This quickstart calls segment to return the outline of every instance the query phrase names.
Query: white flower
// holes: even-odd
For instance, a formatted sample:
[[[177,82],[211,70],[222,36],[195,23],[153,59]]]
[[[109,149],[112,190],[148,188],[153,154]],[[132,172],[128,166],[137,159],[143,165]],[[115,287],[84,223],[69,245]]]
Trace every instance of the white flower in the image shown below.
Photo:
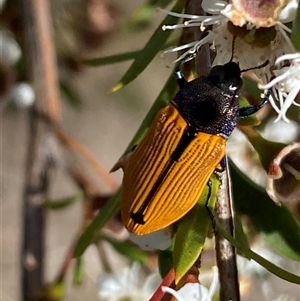
[[[4,63],[9,65],[13,65],[17,63],[21,57],[22,53],[21,49],[19,45],[13,37],[6,31],[1,30],[0,33],[0,40],[1,38],[0,47],[0,54],[1,52],[0,60]],[[0,10],[1,12],[1,7]]]
[[[98,295],[101,300],[114,301],[124,300],[141,301],[148,301],[155,291],[161,281],[161,280],[158,274],[153,274],[149,276],[144,280],[141,279],[141,268],[138,263],[134,263],[131,268],[125,268],[113,273],[108,273],[102,276],[99,282],[99,290]]]
[[[132,242],[136,244],[143,250],[149,251],[160,250],[165,250],[171,245],[172,241],[172,232],[170,227],[168,227],[161,230],[145,235],[136,235],[130,232],[129,233],[129,238]]]
[[[281,56],[276,60],[275,65],[279,67],[273,71],[276,77],[267,84],[258,86],[262,89],[269,89],[271,88],[275,96],[279,101],[279,107],[275,102],[274,98],[271,96],[269,101],[278,114],[278,118],[276,120],[282,119],[287,122],[290,122],[286,116],[286,112],[292,104],[299,106],[299,104],[295,102],[295,98],[300,91],[300,52],[294,53],[286,54]],[[289,66],[286,67],[286,62],[290,60]]]
[[[177,291],[168,287],[162,286],[162,288],[161,288],[163,292],[168,293],[175,297],[177,301],[211,301],[214,294],[217,288],[218,284],[218,274],[217,269],[218,268],[214,267],[213,268],[214,273],[212,282],[209,290],[204,286],[198,283],[189,283],[185,284],[182,288]]]
[[[271,199],[276,203],[279,204],[282,202],[297,202],[300,197],[300,173],[299,169],[300,153],[300,143],[293,143],[283,148],[276,156],[271,163],[269,167],[268,174],[268,184],[266,190]]]
[[[213,25],[212,29],[208,31],[208,34],[203,39],[173,48],[165,51],[165,53],[189,49],[178,58],[178,61],[188,54],[196,53],[204,44],[210,44],[216,51],[216,57],[212,65],[223,64],[229,61],[232,51],[232,41],[233,35],[228,31],[227,22],[230,21],[237,26],[242,26],[246,24],[248,29],[261,27],[256,24],[255,25],[245,19],[239,23],[234,22],[233,15],[234,8],[232,4],[227,4],[227,2],[214,0],[215,1],[203,0],[202,7],[204,11],[211,14],[211,16],[201,16],[175,13],[161,10],[171,15],[184,18],[189,19],[182,24],[176,25],[165,25],[162,30],[198,26],[203,30],[209,25]],[[290,0],[287,6],[281,12],[278,19],[274,19],[274,25],[276,25],[276,38],[264,47],[257,47],[248,43],[242,38],[235,44],[234,55],[234,59],[239,62],[241,69],[246,69],[264,63],[268,58],[271,66],[277,57],[294,48],[285,31],[291,31],[282,23],[291,21],[295,18],[295,14],[298,6],[298,0]],[[260,78],[264,73],[263,71],[257,74]]]
[[[35,99],[35,93],[32,87],[32,86],[27,83],[23,82],[21,82],[15,84],[10,93],[10,98],[15,105],[19,108],[25,108],[30,106],[34,103]]]

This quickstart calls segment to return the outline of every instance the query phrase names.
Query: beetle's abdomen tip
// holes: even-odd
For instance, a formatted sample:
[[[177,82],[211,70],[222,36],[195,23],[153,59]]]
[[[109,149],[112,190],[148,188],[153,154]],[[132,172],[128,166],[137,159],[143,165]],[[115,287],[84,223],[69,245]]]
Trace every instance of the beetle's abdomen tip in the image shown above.
[[[118,160],[109,171],[109,173],[115,172],[116,171],[122,167],[120,165]]]
[[[132,152],[131,152],[129,153],[128,153],[120,157],[118,161],[114,164],[110,171],[109,171],[110,173],[116,171],[121,168],[124,172],[127,163],[129,159],[132,154]]]

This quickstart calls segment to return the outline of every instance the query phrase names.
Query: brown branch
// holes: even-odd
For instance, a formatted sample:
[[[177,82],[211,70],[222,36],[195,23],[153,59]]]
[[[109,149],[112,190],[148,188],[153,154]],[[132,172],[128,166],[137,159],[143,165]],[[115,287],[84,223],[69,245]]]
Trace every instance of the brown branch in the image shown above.
[[[61,143],[67,147],[71,151],[77,154],[78,155],[88,163],[90,167],[94,170],[103,181],[107,187],[109,187],[111,193],[115,192],[119,186],[116,181],[112,178],[108,172],[100,163],[91,151],[77,140],[75,138],[68,134],[57,128],[56,128],[55,132],[57,137]]]
[[[43,203],[46,197],[48,191],[50,163],[45,147],[45,143],[47,139],[52,133],[48,125],[41,122],[32,111],[40,109],[55,123],[59,122],[60,112],[59,93],[56,66],[55,52],[51,34],[50,10],[47,0],[21,0],[19,8],[22,12],[24,31],[24,53],[27,65],[27,76],[34,89],[36,97],[36,101],[30,115],[29,116],[29,137],[27,153],[27,163],[25,169],[25,180],[23,198],[23,237],[21,261],[22,301],[29,300],[32,296],[42,290],[44,283],[44,251],[45,229],[45,213]]]
[[[209,73],[211,66],[211,54],[210,49],[208,44],[204,44],[201,48],[199,55],[197,55],[196,60],[197,72],[198,76],[201,76],[206,75]],[[202,8],[202,1],[196,0],[189,0],[187,5],[187,9],[186,13],[188,14],[197,15],[206,15],[206,13]],[[198,26],[194,26],[196,27],[191,27],[191,29],[194,35],[194,40],[197,41],[203,38],[205,34],[204,32],[201,32]]]
[[[219,272],[220,288],[220,300],[225,301],[230,300],[235,301],[239,301],[240,297],[238,275],[236,259],[236,252],[234,247],[216,231],[215,236],[215,240],[217,264]],[[216,215],[224,229],[233,236],[234,236],[233,208],[232,201],[233,201],[228,164],[227,163],[226,170],[220,175],[221,179],[221,184],[217,196],[216,211]]]
[[[28,76],[35,91],[37,100],[36,104],[36,108],[40,111],[44,112],[55,124],[60,120],[60,103],[58,79],[55,50],[52,37],[51,11],[47,0],[21,0],[23,16],[25,39],[24,41],[25,51],[28,69]]]

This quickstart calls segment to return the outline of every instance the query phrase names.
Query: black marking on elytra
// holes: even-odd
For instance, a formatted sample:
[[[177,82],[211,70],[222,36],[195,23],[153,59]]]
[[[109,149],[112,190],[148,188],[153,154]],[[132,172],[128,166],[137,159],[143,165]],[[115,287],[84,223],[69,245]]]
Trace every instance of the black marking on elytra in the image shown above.
[[[190,143],[194,138],[197,132],[193,127],[187,126],[177,146],[174,151],[171,155],[169,160],[161,173],[155,182],[146,198],[140,208],[137,212],[131,212],[130,214],[134,222],[139,224],[143,224],[147,221],[144,220],[144,214],[151,201],[163,183],[167,176],[173,164],[178,161],[184,151]]]

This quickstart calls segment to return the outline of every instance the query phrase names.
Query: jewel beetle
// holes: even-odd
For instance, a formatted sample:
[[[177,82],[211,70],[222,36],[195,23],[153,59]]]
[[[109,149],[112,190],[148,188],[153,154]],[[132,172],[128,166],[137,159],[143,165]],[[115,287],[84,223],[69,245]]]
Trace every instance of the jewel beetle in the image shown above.
[[[236,126],[239,118],[248,116],[256,112],[268,102],[268,96],[265,97],[261,104],[239,108],[239,97],[243,83],[241,73],[248,70],[241,70],[238,63],[231,61],[223,65],[214,66],[208,75],[197,78],[189,82],[186,81],[181,71],[181,67],[185,59],[176,66],[175,73],[179,86],[179,90],[172,101],[158,112],[155,119],[140,143],[134,149],[126,159],[124,170],[122,194],[122,216],[125,227],[130,231],[139,235],[143,235],[159,230],[168,226],[181,218],[195,205],[214,170],[218,167],[226,152],[226,141]],[[252,69],[260,68],[264,65]]]

